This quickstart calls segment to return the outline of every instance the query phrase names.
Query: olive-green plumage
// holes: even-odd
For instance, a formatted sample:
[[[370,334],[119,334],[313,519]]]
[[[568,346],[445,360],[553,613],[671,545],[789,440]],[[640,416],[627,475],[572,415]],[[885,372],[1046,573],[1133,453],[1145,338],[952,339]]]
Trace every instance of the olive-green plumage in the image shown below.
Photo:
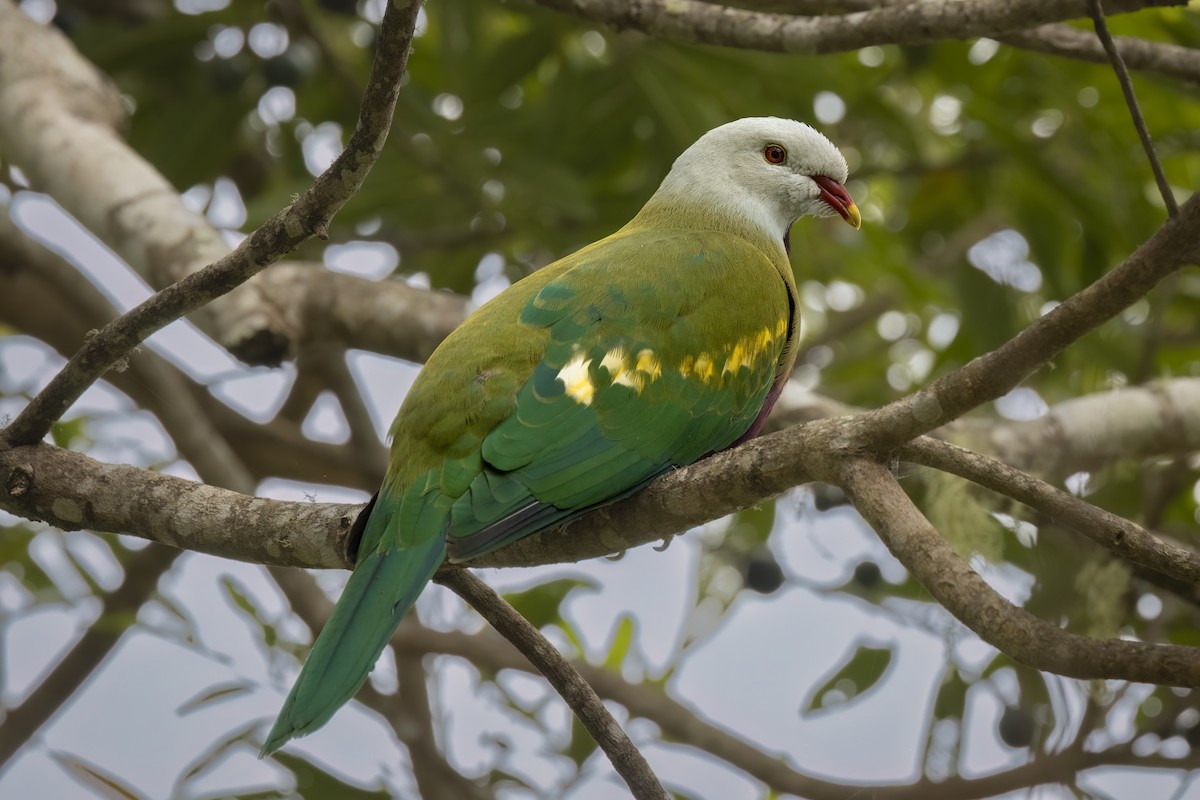
[[[632,221],[619,231],[527,277],[478,310],[433,352],[394,420],[390,469],[364,524],[357,566],[262,749],[264,754],[319,727],[361,686],[397,624],[446,557],[467,560],[636,490],[661,472],[730,446],[756,429],[792,368],[799,324],[795,285],[785,246],[787,228],[799,215],[841,213],[856,225],[858,213],[844,191],[845,165],[835,148],[808,127],[787,120],[742,120],[711,131],[679,159],[663,186]],[[753,172],[762,161],[768,179],[783,170],[811,196],[787,197],[782,209],[761,208],[766,223],[736,203],[722,203],[708,193],[686,161],[695,150],[708,171],[712,166],[710,150],[734,150],[746,160],[732,165]],[[811,188],[813,174],[833,184],[842,209]],[[776,144],[791,150],[795,160],[778,166],[763,149]]]

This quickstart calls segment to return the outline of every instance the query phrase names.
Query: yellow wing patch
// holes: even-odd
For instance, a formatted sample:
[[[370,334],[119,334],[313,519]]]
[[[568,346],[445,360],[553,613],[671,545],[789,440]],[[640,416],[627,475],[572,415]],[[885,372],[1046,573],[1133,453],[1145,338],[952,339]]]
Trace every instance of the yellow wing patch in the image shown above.
[[[741,368],[752,368],[760,359],[787,330],[787,320],[783,319],[773,328],[765,326],[759,330],[717,350],[715,355],[707,351],[685,356],[678,365],[678,372],[685,378],[698,380],[705,383],[715,379],[721,381],[726,373],[736,375]],[[648,348],[641,349],[634,357],[620,346],[607,351],[598,364],[608,372],[610,384],[626,386],[640,394],[648,383],[661,377],[663,369],[662,362],[655,352]],[[590,405],[594,398],[596,387],[589,370],[593,361],[577,351],[570,361],[559,370],[556,378],[563,383],[566,394],[580,404]]]
[[[765,326],[755,333],[742,338],[719,349],[716,356],[706,352],[685,356],[679,366],[679,372],[685,378],[693,378],[706,383],[714,378],[721,379],[727,373],[736,374],[743,367],[752,368],[763,354],[768,352],[774,342],[787,332],[787,320],[783,319],[773,329]],[[715,368],[718,362],[722,365],[719,374]]]
[[[640,394],[644,388],[647,381],[653,381],[661,375],[661,363],[653,351],[647,348],[639,351],[632,365],[623,348],[618,347],[608,351],[599,365],[607,369],[612,385],[622,385],[633,389]]]

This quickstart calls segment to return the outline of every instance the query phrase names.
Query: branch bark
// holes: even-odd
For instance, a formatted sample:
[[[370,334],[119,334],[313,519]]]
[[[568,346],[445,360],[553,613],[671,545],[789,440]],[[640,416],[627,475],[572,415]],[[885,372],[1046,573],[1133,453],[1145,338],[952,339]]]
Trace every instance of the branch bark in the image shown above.
[[[1013,605],[989,586],[953,549],[920,512],[887,469],[881,464],[863,458],[844,462],[838,481],[863,517],[873,527],[888,548],[940,604],[984,640],[1015,659],[1034,668],[1078,679],[1120,678],[1129,681],[1200,688],[1200,648],[1153,644],[1115,639],[1096,640],[1072,634]]]
[[[1200,51],[1189,47],[1125,36],[1115,36],[1113,40],[1120,55],[1130,68],[1145,71],[1155,72],[1195,83],[1200,82]],[[1086,32],[1068,25],[1051,23],[1027,30],[999,35],[998,40],[1012,46],[1043,53],[1101,64],[1108,63],[1109,59],[1101,43]]]
[[[635,29],[656,37],[681,41],[767,51],[812,54],[839,52],[880,44],[916,45],[944,39],[965,39],[1019,31],[1033,26],[1088,16],[1086,0],[958,0],[954,2],[912,2],[840,15],[806,17],[752,12],[697,0],[648,0],[632,4],[601,0],[533,0],[542,6],[618,29]],[[1185,0],[1110,0],[1105,4],[1109,14],[1127,13],[1150,7],[1186,5]]]
[[[979,485],[1021,502],[1100,544],[1122,558],[1187,583],[1200,583],[1200,554],[1162,541],[1137,524],[1095,506],[999,461],[929,437],[922,437],[905,445],[899,452],[900,458],[963,477]]]

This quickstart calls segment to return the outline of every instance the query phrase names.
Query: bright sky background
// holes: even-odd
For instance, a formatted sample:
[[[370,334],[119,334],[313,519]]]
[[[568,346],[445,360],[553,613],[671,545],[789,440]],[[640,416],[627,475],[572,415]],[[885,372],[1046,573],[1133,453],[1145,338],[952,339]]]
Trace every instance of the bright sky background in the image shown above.
[[[633,616],[638,664],[626,677],[659,676],[676,657],[686,633],[701,634],[669,682],[670,693],[710,720],[814,773],[845,782],[905,782],[917,778],[928,705],[950,654],[962,666],[983,667],[994,652],[939,609],[912,603],[892,603],[885,611],[832,588],[844,584],[856,564],[868,558],[880,564],[885,578],[898,581],[904,572],[851,509],[817,512],[804,491],[780,499],[780,518],[770,543],[789,580],[772,596],[740,591],[727,615],[707,631],[689,621],[704,531],[676,538],[663,553],[645,546],[614,559],[566,566],[480,571],[484,579],[503,592],[565,575],[592,580],[598,589],[573,593],[564,607],[591,660],[602,661],[621,618]],[[165,598],[185,614],[186,622],[151,603],[101,668],[0,774],[0,798],[93,797],[55,759],[73,756],[99,767],[148,798],[192,797],[217,791],[242,792],[278,783],[284,773],[245,745],[235,747],[182,792],[177,783],[200,753],[223,736],[256,723],[262,736],[299,667],[292,660],[270,654],[222,586],[231,581],[297,641],[308,638],[263,568],[187,553],[160,586]],[[91,534],[45,530],[34,543],[35,555],[71,600],[65,605],[39,608],[11,574],[0,572],[2,702],[17,706],[98,611],[61,548],[70,548],[103,587],[118,585],[120,569]],[[446,746],[455,765],[471,775],[499,767],[523,776],[549,797],[563,793],[571,764],[543,751],[544,732],[502,704],[496,686],[480,686],[478,673],[463,660],[437,656],[431,675],[437,713],[447,724]],[[374,715],[351,703],[319,732],[287,747],[366,787],[385,782],[398,797],[416,796],[405,769],[407,755]],[[256,420],[268,420],[286,397],[295,370],[245,369],[188,324],[176,323],[152,338],[149,345],[213,387],[214,393]],[[69,415],[89,414],[94,458],[140,464],[169,461],[168,472],[194,478],[156,422],[105,383],[92,388]],[[148,289],[127,267],[44,198],[24,193],[13,201],[11,214],[27,231],[74,259],[123,310],[148,296]],[[978,775],[1022,763],[1026,753],[1001,744],[994,731],[1005,700],[1016,697],[1013,673],[1003,670],[971,691],[962,762],[965,774]],[[759,784],[687,747],[651,744],[643,751],[667,786],[699,798],[749,800],[764,796]],[[860,644],[895,649],[885,678],[862,698],[807,717],[800,713],[809,695]],[[349,358],[382,436],[418,368],[363,352]],[[61,359],[35,340],[15,335],[0,340],[0,380],[5,391],[37,391],[60,366]],[[1119,769],[1093,772],[1081,784],[1112,797],[1177,797],[1183,773],[1145,774]],[[570,732],[568,711],[539,678],[504,673],[499,684],[565,741]],[[433,586],[417,605],[424,622],[438,628],[478,629],[482,622],[447,591]],[[605,800],[626,795],[602,754],[587,763],[585,778],[561,795],[572,800]],[[272,480],[259,487],[264,496],[321,502],[366,500],[362,492]],[[341,246],[328,259],[333,267],[380,278],[393,268],[386,252]],[[306,434],[341,441],[347,430],[334,402],[322,400],[306,422]],[[993,586],[1019,600],[1028,588],[1026,575],[982,566]],[[1083,698],[1075,683],[1060,679],[1059,717],[1077,722]],[[237,197],[215,192],[207,213],[224,224],[238,224]],[[182,715],[179,708],[216,687],[238,685],[248,690]],[[500,290],[498,269],[484,259],[478,302]],[[639,744],[655,738],[653,726],[641,719],[628,729]],[[1064,790],[1044,788],[1011,796],[1047,799],[1073,796]],[[334,594],[345,575],[325,573],[321,582]],[[0,415],[12,414],[21,404],[12,398],[0,402]],[[1127,720],[1143,693],[1136,689],[1126,698]],[[385,689],[395,676],[378,669],[373,679]],[[503,800],[530,797],[524,790],[502,792]],[[211,195],[193,191],[190,198],[200,208]],[[0,511],[0,525],[18,522]]]

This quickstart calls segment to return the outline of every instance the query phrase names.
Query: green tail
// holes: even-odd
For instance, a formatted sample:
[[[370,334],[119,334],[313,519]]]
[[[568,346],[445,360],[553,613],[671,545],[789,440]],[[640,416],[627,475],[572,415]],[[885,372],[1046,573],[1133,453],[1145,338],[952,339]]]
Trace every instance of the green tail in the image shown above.
[[[406,547],[376,546],[362,555],[328,621],[320,633],[260,752],[260,757],[269,755],[291,739],[311,733],[323,725],[363,684],[401,619],[413,604],[444,559],[446,550],[444,537],[440,531],[424,541]]]

